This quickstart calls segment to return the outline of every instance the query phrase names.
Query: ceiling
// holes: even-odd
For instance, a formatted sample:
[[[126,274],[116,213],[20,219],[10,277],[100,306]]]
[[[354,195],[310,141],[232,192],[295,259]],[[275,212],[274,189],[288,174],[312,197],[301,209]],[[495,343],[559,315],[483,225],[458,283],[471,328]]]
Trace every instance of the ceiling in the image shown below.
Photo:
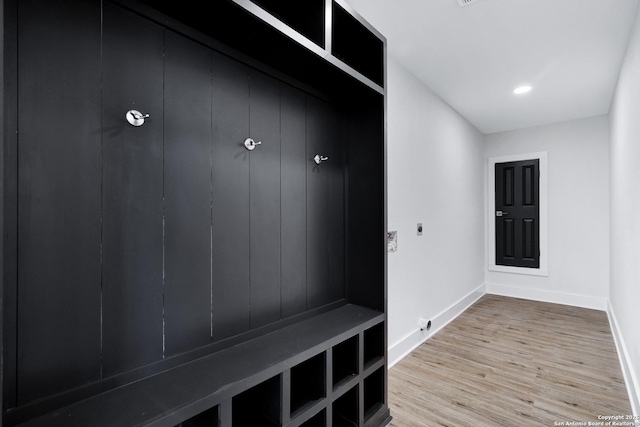
[[[347,0],[349,4],[387,38],[388,54],[412,73],[485,134],[600,115],[608,113],[633,21],[638,0],[479,0],[461,9],[456,0]],[[533,85],[533,90],[525,95],[513,95],[513,89],[524,84]]]

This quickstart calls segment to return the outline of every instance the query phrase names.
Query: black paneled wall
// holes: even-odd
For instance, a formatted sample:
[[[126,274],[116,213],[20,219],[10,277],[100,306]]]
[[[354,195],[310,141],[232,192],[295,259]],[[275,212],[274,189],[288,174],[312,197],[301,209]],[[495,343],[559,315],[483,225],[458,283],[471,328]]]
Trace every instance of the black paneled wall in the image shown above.
[[[281,135],[280,86],[277,81],[261,73],[254,71],[250,75],[250,96],[249,135],[261,144],[249,154],[250,226],[250,327],[254,328],[268,324],[280,318],[280,296],[281,247],[280,243],[281,229],[280,177],[281,155],[280,139]]]
[[[343,296],[342,279],[344,275],[344,194],[344,179],[343,168],[345,147],[341,135],[343,131],[337,114],[325,103],[317,99],[309,99],[307,105],[307,157],[313,158],[317,155],[328,157],[327,161],[307,167],[307,251],[308,255],[307,270],[307,304],[311,306],[320,306]]]
[[[250,326],[250,256],[249,153],[243,145],[243,140],[249,136],[249,69],[241,64],[227,60],[222,55],[214,55],[212,78],[213,82],[212,99],[214,121],[213,126],[212,185],[212,219],[212,267],[214,288],[212,292],[213,335],[214,339],[220,339],[248,330]]]
[[[163,59],[164,33],[162,28],[107,3],[104,10],[103,42],[102,183],[102,354],[103,374],[107,376],[161,359],[163,355],[163,172],[164,167],[163,98]],[[143,126],[133,127],[123,118],[130,108],[150,114],[151,118]]]
[[[17,157],[7,161],[17,177],[17,241],[11,245],[17,248],[17,288],[6,293],[15,295],[8,313],[17,313],[14,318],[6,319],[6,366],[17,365],[9,369],[5,384],[18,390],[8,390],[4,397],[11,404],[21,403],[100,378],[101,340],[101,227],[102,203],[101,110],[100,3],[79,1],[66,3],[27,0],[19,2],[18,67],[19,72],[18,137]]]
[[[7,372],[16,372],[16,379],[6,384],[9,406],[19,405],[166,359],[345,298],[345,128],[342,117],[330,104],[119,7],[98,1],[72,1],[20,0],[19,4],[19,133],[15,171],[18,191],[17,280],[11,285],[18,297],[7,321],[8,342],[17,342],[15,353],[7,357]],[[151,115],[140,128],[128,125],[124,114],[132,109]],[[243,143],[248,136],[262,143],[251,152]],[[316,154],[329,158],[318,165],[312,160]]]
[[[305,94],[293,88],[282,84],[281,92],[281,221],[286,226],[281,227],[281,281],[282,315],[284,317],[301,313],[307,308],[306,273],[307,268],[306,233],[299,231],[307,228],[306,208],[307,204],[306,195],[306,168],[313,165],[309,162],[305,143],[300,145],[299,141],[306,140],[306,107]]]
[[[212,58],[210,50],[166,30],[165,34],[164,99],[164,291],[165,354],[171,355],[183,352],[209,343],[211,339],[211,301],[209,297],[211,289],[211,191],[212,137],[211,68]]]

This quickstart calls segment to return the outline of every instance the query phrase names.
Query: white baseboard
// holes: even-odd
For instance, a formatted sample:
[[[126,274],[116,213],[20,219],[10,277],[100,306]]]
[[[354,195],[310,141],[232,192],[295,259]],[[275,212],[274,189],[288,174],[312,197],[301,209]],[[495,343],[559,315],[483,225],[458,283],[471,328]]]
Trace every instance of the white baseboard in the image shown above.
[[[462,313],[486,293],[484,284],[479,287],[437,315],[431,318],[432,326],[429,331],[420,331],[419,328],[390,347],[388,351],[389,369],[410,353]]]
[[[547,302],[605,311],[607,310],[607,299],[596,297],[583,295],[549,291],[536,289],[505,285],[486,283],[486,292],[490,294]]]
[[[640,416],[640,380],[636,374],[633,366],[617,321],[613,308],[609,301],[607,312],[611,328],[620,362],[632,409],[634,416]]]

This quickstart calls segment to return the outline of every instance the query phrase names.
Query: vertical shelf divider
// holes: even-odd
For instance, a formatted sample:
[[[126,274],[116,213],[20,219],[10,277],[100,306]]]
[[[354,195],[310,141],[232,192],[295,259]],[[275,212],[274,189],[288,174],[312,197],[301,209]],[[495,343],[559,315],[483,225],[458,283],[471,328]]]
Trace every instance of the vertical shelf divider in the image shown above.
[[[290,421],[291,417],[291,370],[287,369],[282,373],[281,378],[281,414],[282,424],[285,425]]]
[[[359,368],[359,373],[363,373],[365,369],[365,335],[363,330],[359,334],[358,360]]]
[[[327,351],[326,363],[325,367],[326,377],[325,388],[326,392],[326,396],[330,397],[332,395],[334,387],[333,386],[333,382],[331,373],[333,372],[334,360],[333,362],[334,354],[333,348],[329,348]]]
[[[222,402],[219,406],[219,412],[218,427],[232,427],[232,403],[231,398]]]
[[[333,21],[333,0],[325,0],[325,48],[326,52],[330,55],[332,54],[332,43],[333,37],[332,33]]]

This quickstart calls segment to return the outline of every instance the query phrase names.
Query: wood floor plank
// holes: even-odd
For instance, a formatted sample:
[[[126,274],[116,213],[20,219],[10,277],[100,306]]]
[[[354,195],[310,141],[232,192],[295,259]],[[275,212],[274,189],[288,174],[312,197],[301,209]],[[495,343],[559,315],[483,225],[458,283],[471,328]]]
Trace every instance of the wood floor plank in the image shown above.
[[[554,426],[556,422],[598,422],[598,415],[629,415],[631,408],[606,313],[601,311],[492,295],[486,295],[474,305],[396,365],[389,372],[389,404],[393,418],[390,426],[400,427],[461,426]]]

